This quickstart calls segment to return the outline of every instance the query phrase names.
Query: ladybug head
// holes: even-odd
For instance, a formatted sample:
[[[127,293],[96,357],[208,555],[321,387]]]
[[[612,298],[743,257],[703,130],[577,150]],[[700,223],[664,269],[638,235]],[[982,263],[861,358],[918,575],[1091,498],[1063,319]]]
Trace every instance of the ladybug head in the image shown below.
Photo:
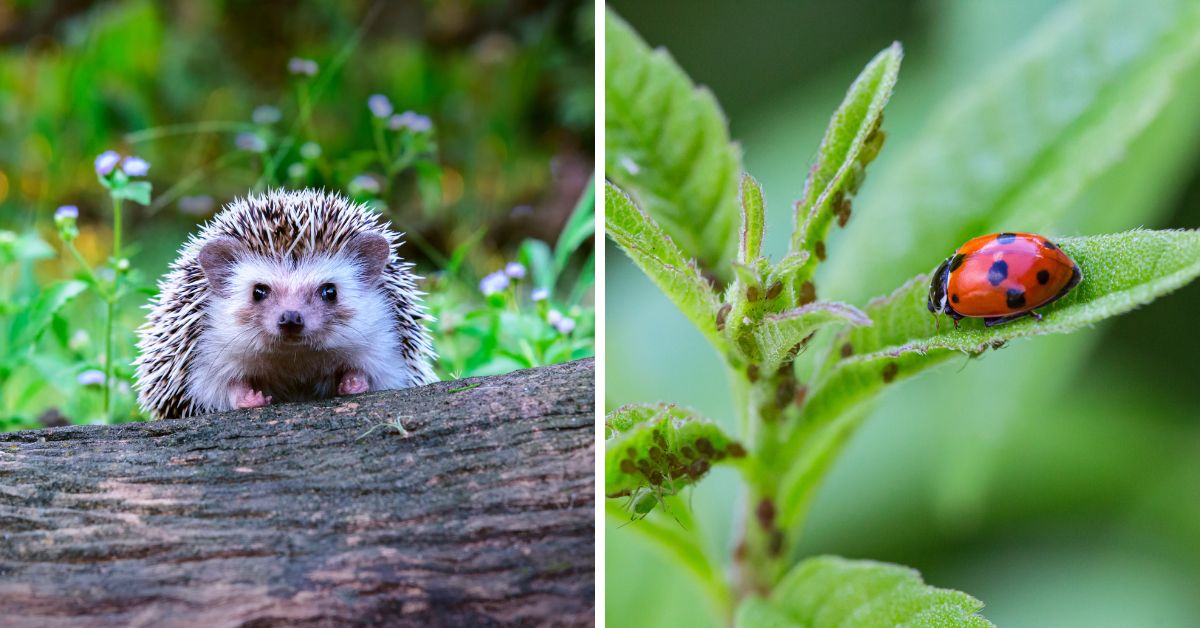
[[[949,266],[952,256],[941,263],[937,268],[932,275],[928,297],[927,306],[928,310],[933,313],[946,312],[950,309],[946,297],[946,288],[949,275]]]

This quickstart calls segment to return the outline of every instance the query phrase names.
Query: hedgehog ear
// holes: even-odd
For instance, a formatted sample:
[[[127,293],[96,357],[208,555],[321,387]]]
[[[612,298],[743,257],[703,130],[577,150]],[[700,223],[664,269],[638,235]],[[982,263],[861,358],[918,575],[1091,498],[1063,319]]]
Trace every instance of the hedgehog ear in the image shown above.
[[[242,245],[232,237],[224,236],[211,240],[202,247],[198,255],[198,261],[210,285],[218,292],[224,292],[235,263],[244,251]]]
[[[363,276],[368,280],[374,280],[381,275],[389,260],[391,249],[389,241],[383,236],[377,233],[363,232],[355,236],[347,243],[346,248],[350,255],[361,262]]]

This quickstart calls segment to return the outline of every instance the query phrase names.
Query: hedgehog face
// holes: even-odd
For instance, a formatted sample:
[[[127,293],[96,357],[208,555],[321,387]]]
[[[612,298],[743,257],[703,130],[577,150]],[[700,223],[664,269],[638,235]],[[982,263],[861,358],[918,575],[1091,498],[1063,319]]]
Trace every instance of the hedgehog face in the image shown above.
[[[241,342],[233,341],[251,352],[299,349],[340,349],[350,342],[370,342],[370,339],[346,338],[347,334],[362,327],[363,317],[387,311],[377,284],[391,249],[383,238],[365,245],[357,237],[339,254],[321,254],[296,259],[289,257],[267,257],[251,254],[239,248],[229,251],[226,247],[239,246],[233,239],[221,238],[205,246],[199,260],[211,287],[209,310],[211,328],[220,335],[236,335]]]
[[[323,256],[294,263],[258,258],[247,259],[234,268],[228,283],[229,292],[222,307],[240,324],[257,330],[261,337],[270,344],[283,343],[298,343],[320,348],[331,327],[348,321],[355,313],[347,304],[357,290],[357,280],[353,268],[337,264],[334,259]]]

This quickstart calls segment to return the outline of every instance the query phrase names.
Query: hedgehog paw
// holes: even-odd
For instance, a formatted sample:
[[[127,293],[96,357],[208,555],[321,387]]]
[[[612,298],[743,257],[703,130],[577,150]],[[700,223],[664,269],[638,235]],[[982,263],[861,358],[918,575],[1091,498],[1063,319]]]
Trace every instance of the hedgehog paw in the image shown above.
[[[236,383],[231,388],[231,398],[235,409],[245,409],[265,406],[271,403],[271,396],[267,396],[263,392],[257,391],[243,383]]]
[[[369,385],[368,380],[365,374],[359,371],[351,370],[346,373],[342,376],[338,385],[338,396],[363,393],[369,391]]]

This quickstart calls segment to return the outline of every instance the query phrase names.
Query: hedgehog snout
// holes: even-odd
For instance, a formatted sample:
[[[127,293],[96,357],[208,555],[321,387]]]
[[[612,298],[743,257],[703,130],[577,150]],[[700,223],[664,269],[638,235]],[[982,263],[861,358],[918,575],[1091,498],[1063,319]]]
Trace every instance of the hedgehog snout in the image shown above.
[[[304,320],[302,314],[298,311],[292,309],[282,312],[277,323],[280,331],[286,335],[297,335],[303,331],[304,327]]]

